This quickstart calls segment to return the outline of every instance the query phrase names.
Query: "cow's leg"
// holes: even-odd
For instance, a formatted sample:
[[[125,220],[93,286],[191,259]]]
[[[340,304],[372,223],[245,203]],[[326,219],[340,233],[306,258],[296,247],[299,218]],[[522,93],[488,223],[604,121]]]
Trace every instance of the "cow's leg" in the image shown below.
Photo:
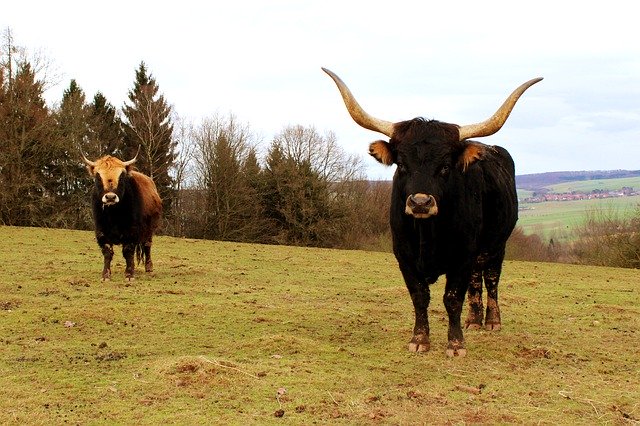
[[[483,322],[484,310],[482,296],[483,289],[482,286],[482,272],[479,267],[476,266],[471,276],[468,292],[468,314],[465,323],[465,328],[470,329],[481,329]]]
[[[470,278],[471,273],[463,270],[447,274],[447,279],[443,301],[448,314],[449,321],[448,334],[448,344],[446,354],[451,357],[456,356],[464,357],[466,352],[461,324],[461,315],[464,303],[465,296]]]
[[[149,241],[145,243],[143,248],[144,252],[145,264],[145,272],[152,272],[153,270],[153,263],[151,259],[151,250],[152,242],[150,239]]]
[[[130,244],[123,244],[122,253],[126,263],[125,274],[125,278],[129,281],[134,281],[135,262],[134,264],[135,250],[135,244],[128,243]]]
[[[408,350],[414,352],[424,352],[429,351],[430,347],[428,312],[428,308],[430,300],[430,292],[428,284],[420,281],[411,267],[404,265],[400,262],[400,269],[404,278],[406,285],[413,303],[415,315],[415,323],[413,332],[413,336],[408,345]]]
[[[104,263],[102,275],[102,281],[106,281],[110,280],[111,274],[111,263],[114,253],[112,244],[103,244],[101,247],[104,259]]]
[[[503,256],[500,256],[488,264],[484,272],[484,280],[487,292],[487,303],[485,321],[485,326],[486,330],[492,330],[496,331],[501,329],[501,324],[500,311],[498,301],[498,286],[501,273]]]

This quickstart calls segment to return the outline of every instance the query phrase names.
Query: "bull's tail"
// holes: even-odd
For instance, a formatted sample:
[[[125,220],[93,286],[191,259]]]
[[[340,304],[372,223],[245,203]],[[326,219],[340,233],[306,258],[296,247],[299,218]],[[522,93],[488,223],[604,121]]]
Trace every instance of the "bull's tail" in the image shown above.
[[[138,243],[135,245],[135,249],[137,264],[140,264],[143,260],[144,262],[144,244],[142,243]]]

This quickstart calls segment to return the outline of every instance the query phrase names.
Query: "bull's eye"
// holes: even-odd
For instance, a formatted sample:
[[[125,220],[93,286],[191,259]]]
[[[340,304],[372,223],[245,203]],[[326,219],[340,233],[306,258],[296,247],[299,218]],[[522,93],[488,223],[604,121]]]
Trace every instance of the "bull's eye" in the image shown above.
[[[443,178],[444,177],[448,176],[450,169],[448,165],[444,165],[440,170],[440,174]]]
[[[406,172],[406,165],[405,167],[404,163],[398,161],[397,163],[396,161],[397,167],[399,172],[403,173]]]

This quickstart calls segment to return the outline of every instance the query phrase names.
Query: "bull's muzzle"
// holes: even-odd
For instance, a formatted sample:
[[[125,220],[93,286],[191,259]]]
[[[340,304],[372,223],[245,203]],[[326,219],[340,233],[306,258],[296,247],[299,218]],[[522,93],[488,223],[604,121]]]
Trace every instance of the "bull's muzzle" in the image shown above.
[[[405,213],[412,216],[417,219],[425,219],[438,214],[438,207],[435,198],[431,195],[416,193],[418,194],[413,194],[408,197],[406,202]]]
[[[110,206],[115,204],[119,202],[119,198],[118,195],[112,192],[108,192],[103,195],[102,199],[102,203],[107,206]]]

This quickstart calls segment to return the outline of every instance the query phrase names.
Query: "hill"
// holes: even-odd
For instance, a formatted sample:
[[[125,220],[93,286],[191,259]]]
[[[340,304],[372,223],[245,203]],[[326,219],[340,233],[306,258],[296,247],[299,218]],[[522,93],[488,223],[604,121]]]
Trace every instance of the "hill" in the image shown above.
[[[445,356],[447,328],[442,281],[433,285],[430,309],[432,352],[418,355],[405,351],[414,324],[411,303],[392,254],[271,246],[158,237],[155,242],[155,273],[141,274],[135,282],[124,282],[122,256],[114,257],[114,279],[100,283],[101,255],[91,232],[0,226],[0,346],[0,388],[0,424],[414,424],[624,424],[640,422],[640,378],[638,374],[640,315],[639,271],[525,262],[506,262],[500,288],[503,328],[500,332],[466,331],[467,358],[449,359]]]

